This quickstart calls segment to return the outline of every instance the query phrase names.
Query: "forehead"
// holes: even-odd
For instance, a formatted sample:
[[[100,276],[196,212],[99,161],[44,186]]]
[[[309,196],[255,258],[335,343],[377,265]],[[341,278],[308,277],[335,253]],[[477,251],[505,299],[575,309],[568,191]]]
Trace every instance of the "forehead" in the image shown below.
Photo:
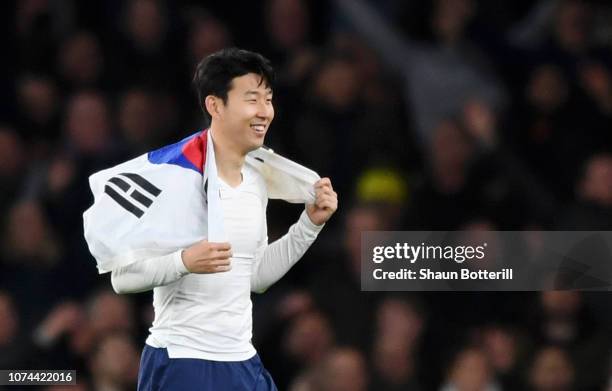
[[[230,87],[230,92],[234,92],[242,94],[252,91],[262,93],[273,93],[267,82],[263,79],[261,75],[253,73],[248,73],[248,74],[233,78]]]

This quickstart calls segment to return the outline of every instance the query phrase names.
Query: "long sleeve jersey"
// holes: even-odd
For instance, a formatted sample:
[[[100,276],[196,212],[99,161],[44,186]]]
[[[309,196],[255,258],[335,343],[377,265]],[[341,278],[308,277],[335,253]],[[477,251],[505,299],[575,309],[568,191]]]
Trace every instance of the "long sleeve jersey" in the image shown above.
[[[153,289],[155,318],[146,342],[150,346],[167,348],[170,358],[198,358],[219,361],[240,361],[250,359],[256,352],[251,342],[252,332],[252,311],[251,292],[262,292],[281,278],[303,255],[316,238],[322,227],[312,223],[304,210],[297,222],[291,226],[287,234],[268,245],[266,217],[267,196],[265,183],[260,174],[246,164],[242,170],[243,182],[234,188],[221,181],[220,195],[226,232],[232,247],[231,270],[227,272],[204,274],[189,273],[182,261],[182,250],[163,256],[142,260],[112,271],[112,284],[117,293],[131,293]]]

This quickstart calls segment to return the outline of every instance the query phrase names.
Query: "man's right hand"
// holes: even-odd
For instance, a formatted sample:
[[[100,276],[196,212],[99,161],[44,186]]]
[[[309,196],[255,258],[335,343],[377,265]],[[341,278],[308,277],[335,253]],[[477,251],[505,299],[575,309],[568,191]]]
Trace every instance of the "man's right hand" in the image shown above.
[[[185,249],[181,254],[183,263],[189,272],[200,274],[224,272],[231,270],[230,258],[233,256],[230,243],[218,243],[210,242],[203,240]]]

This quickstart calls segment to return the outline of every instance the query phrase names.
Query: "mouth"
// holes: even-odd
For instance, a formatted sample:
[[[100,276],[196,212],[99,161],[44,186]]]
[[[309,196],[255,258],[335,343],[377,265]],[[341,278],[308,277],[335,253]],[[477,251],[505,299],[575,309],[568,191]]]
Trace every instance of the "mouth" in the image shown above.
[[[265,134],[266,130],[266,125],[260,124],[255,124],[250,126],[252,127],[250,128],[254,129],[257,134]]]

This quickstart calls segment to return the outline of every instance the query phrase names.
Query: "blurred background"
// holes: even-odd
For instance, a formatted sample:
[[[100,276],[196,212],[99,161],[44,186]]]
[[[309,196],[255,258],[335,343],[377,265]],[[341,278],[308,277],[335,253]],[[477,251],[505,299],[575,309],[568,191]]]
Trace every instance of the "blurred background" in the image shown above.
[[[190,82],[196,62],[222,47],[235,46],[258,51],[272,60],[279,78],[273,95],[277,115],[266,140],[273,149],[333,179],[341,207],[301,262],[264,295],[254,297],[254,343],[281,390],[305,391],[420,390],[466,391],[527,390],[539,391],[612,390],[612,297],[607,293],[561,291],[539,292],[408,293],[360,292],[360,232],[367,230],[611,230],[612,224],[612,6],[608,1],[542,0],[398,0],[132,1],[22,0],[3,3],[0,73],[0,208],[2,212],[0,256],[0,369],[46,368],[78,369],[79,385],[64,389],[116,391],[135,389],[139,357],[152,317],[151,293],[123,296],[114,295],[107,275],[99,276],[82,235],[82,213],[92,202],[86,178],[92,173],[194,133],[205,126]],[[270,202],[268,222],[271,240],[280,237],[298,217],[302,207]]]

